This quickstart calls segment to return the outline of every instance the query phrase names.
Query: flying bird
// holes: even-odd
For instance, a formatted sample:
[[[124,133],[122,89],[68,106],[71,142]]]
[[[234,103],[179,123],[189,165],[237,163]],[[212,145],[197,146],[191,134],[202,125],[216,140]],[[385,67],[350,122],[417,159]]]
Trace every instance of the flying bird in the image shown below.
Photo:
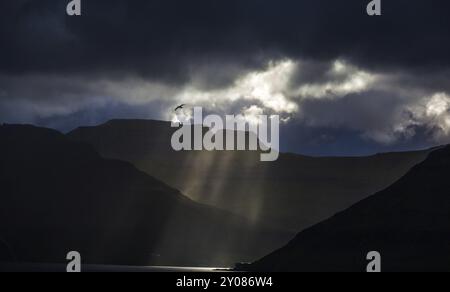
[[[187,104],[183,104],[181,105],[177,107],[176,107],[174,111],[176,112],[181,109],[183,109],[186,105]]]

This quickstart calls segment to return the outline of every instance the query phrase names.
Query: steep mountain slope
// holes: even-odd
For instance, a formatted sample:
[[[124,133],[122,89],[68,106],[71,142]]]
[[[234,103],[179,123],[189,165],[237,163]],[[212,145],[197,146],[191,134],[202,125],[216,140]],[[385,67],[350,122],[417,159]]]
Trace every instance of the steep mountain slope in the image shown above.
[[[23,262],[64,262],[66,253],[72,250],[81,252],[84,263],[107,264],[153,264],[203,266],[228,265],[237,261],[254,259],[290,239],[293,235],[276,233],[262,229],[248,221],[226,212],[195,203],[174,189],[138,170],[127,162],[102,159],[90,146],[71,141],[56,131],[28,126],[0,125],[0,218],[1,260],[9,261],[12,257]]]
[[[245,151],[219,152],[194,151],[186,152],[176,152],[172,150],[170,142],[173,131],[169,123],[163,122],[139,120],[114,120],[100,126],[80,128],[70,133],[69,137],[74,140],[89,143],[104,157],[121,159],[132,163],[145,172],[175,187],[194,200],[245,216],[256,222],[260,222],[293,232],[297,232],[324,220],[393,183],[428,155],[429,151],[402,153],[394,153],[358,158],[315,158],[289,154],[281,154],[278,162],[260,163],[260,153]]]
[[[379,251],[382,256],[382,271],[450,271],[450,146],[431,153],[427,160],[415,167],[397,183],[328,220],[301,233],[286,246],[254,264],[251,269],[269,271],[365,271],[367,263],[366,256],[369,251]]]

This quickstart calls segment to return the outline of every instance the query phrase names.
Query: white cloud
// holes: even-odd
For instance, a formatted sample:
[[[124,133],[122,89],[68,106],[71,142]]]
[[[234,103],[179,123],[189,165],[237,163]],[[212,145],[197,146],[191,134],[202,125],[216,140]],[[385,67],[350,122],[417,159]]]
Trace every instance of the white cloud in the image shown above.
[[[242,112],[244,119],[252,124],[256,125],[261,123],[261,121],[260,116],[264,114],[264,110],[260,107],[256,105],[253,105],[246,108],[244,108]]]
[[[287,90],[295,67],[295,63],[291,61],[284,61],[270,64],[265,71],[257,72],[252,72],[237,79],[233,85],[225,89],[209,90],[204,90],[193,87],[186,87],[174,97],[178,103],[186,103],[194,106],[202,106],[210,110],[225,111],[234,104],[242,102],[250,104],[258,101],[264,109],[273,112],[281,114],[291,114],[296,112],[298,108],[297,103],[291,100],[287,94]]]
[[[434,130],[434,139],[439,142],[448,140],[450,133],[450,96],[445,93],[436,93],[432,95],[425,97],[422,105],[415,106],[412,110],[417,121],[417,123],[425,125],[430,129]]]
[[[392,113],[383,117],[380,112],[380,127],[373,130],[367,130],[366,137],[384,144],[391,144],[396,142],[400,139],[412,139],[416,134],[416,128],[421,127],[429,132],[431,139],[436,143],[448,143],[450,136],[450,96],[445,93],[435,93],[419,98],[410,98],[397,105],[399,109],[395,114]],[[387,119],[388,123],[383,123],[381,119]]]
[[[316,98],[318,99],[343,97],[349,94],[360,93],[369,90],[378,81],[379,76],[359,69],[341,60],[338,60],[333,63],[328,73],[331,78],[325,82],[308,84],[301,85],[294,93],[296,95],[302,98]]]
[[[348,62],[339,59],[330,64],[305,64],[300,61],[282,60],[268,64],[265,69],[236,75],[236,79],[225,87],[218,88],[203,86],[208,83],[209,76],[195,76],[196,81],[184,86],[178,86],[135,77],[110,79],[88,76],[58,76],[48,75],[0,76],[0,113],[6,122],[33,122],[34,119],[68,115],[91,108],[101,108],[111,104],[122,104],[142,107],[158,105],[157,109],[151,109],[148,118],[172,120],[174,108],[180,104],[187,104],[187,109],[184,113],[185,119],[190,119],[189,107],[200,106],[208,112],[221,115],[232,114],[243,114],[248,121],[255,121],[257,116],[263,114],[279,114],[284,122],[296,119],[304,122],[306,126],[343,128],[360,132],[366,138],[385,144],[395,143],[399,140],[414,138],[416,127],[423,127],[430,130],[433,139],[437,141],[446,141],[450,136],[450,97],[447,91],[441,92],[416,83],[416,79],[405,73],[392,74],[371,72],[354,66]],[[296,78],[299,71],[304,78],[300,80]]]
[[[449,114],[450,104],[450,97],[444,93],[437,93],[431,97],[426,106],[426,115],[429,117],[440,117],[443,115],[447,115]]]

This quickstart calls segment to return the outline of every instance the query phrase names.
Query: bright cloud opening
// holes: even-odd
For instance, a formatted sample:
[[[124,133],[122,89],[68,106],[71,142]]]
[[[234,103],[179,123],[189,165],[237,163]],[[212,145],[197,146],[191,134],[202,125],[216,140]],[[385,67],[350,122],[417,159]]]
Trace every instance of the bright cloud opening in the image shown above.
[[[197,106],[202,106],[208,109],[222,111],[233,106],[241,102],[246,103],[252,103],[256,102],[260,103],[262,109],[281,114],[291,114],[297,111],[298,107],[297,103],[289,99],[286,91],[295,67],[295,63],[291,61],[284,61],[279,63],[271,63],[265,71],[259,72],[252,72],[240,78],[229,88],[206,91],[191,87],[186,88],[178,94],[175,98],[179,103],[187,103]],[[247,104],[240,109],[241,112],[249,109]]]
[[[295,92],[296,95],[302,98],[318,98],[316,99],[342,97],[354,93],[360,93],[369,90],[378,80],[378,76],[374,74],[361,70],[340,60],[336,60],[332,66],[329,72],[328,72],[332,80],[321,83],[314,83],[301,85]]]

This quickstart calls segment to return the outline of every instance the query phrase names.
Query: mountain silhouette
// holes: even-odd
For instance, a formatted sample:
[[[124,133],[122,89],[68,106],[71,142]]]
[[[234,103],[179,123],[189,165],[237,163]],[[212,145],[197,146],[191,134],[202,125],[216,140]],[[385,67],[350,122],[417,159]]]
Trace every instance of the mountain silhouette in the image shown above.
[[[261,256],[292,238],[292,234],[281,233],[261,228],[248,220],[227,212],[193,202],[179,192],[136,168],[128,162],[104,159],[89,145],[69,140],[66,136],[53,130],[21,125],[2,125],[0,132],[0,261],[15,260],[21,262],[42,262],[47,263],[64,262],[68,251],[80,251],[84,263],[98,264],[218,266],[229,265],[234,262],[244,260],[248,261]]]
[[[170,127],[170,123],[144,120],[113,120],[100,126],[79,128],[68,134],[71,139],[88,143],[94,147],[103,157],[119,159],[130,162],[147,173],[182,191],[185,195],[198,202],[226,210],[246,217],[253,221],[291,232],[297,232],[320,222],[347,208],[370,195],[387,187],[396,181],[415,165],[426,158],[429,151],[381,154],[368,157],[316,158],[292,154],[281,154],[277,162],[264,163],[260,162],[260,152],[242,151],[199,151],[177,152],[171,149],[171,135],[176,130]]]
[[[422,163],[415,167],[397,182],[391,186],[330,219],[302,232],[285,247],[246,268],[251,270],[266,271],[366,271],[366,255],[371,251],[381,252],[382,271],[406,271],[439,272],[450,271],[450,146],[435,151]]]

